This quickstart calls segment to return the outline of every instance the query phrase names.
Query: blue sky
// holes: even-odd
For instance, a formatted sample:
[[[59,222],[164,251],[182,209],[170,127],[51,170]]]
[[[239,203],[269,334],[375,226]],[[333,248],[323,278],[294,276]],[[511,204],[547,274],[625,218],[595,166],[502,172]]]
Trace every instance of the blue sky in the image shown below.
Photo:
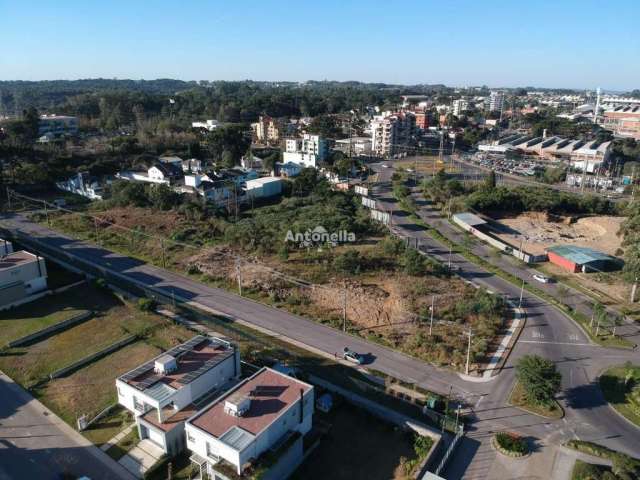
[[[176,78],[188,80],[242,79],[303,81],[310,79],[353,80],[398,83],[444,83],[450,85],[526,86],[592,88],[599,86],[613,90],[640,88],[640,1],[636,0],[538,0],[415,0],[305,0],[186,0],[180,1],[153,0],[90,0],[78,1],[0,0],[0,79],[146,78]]]

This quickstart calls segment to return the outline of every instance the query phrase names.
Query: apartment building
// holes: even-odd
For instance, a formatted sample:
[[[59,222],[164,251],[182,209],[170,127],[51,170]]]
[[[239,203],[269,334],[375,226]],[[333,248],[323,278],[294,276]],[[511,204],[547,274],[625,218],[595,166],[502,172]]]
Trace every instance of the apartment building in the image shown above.
[[[381,157],[388,157],[402,151],[402,147],[408,145],[412,137],[415,133],[416,123],[416,116],[411,112],[404,112],[394,113],[386,112],[381,115],[374,117],[370,124],[372,145],[372,150],[375,155]]]
[[[286,127],[285,122],[281,119],[275,119],[266,115],[264,116],[260,116],[258,122],[251,124],[254,140],[260,144],[277,145],[285,133]]]
[[[188,341],[173,348],[116,379],[118,403],[135,415],[139,435],[141,439],[148,439],[159,446],[168,454],[174,454],[184,449],[184,422],[197,412],[197,404],[210,397],[216,395],[240,377],[240,359],[239,352],[230,342],[217,338],[198,335]]]
[[[499,111],[503,109],[504,103],[504,92],[498,91],[491,91],[489,96],[488,103],[489,111]]]
[[[302,138],[287,139],[285,143],[285,150],[283,153],[283,163],[293,162],[307,167],[317,167],[327,159],[329,155],[329,146],[326,140],[322,137],[318,135],[308,134],[304,134]]]
[[[348,155],[350,154],[354,156],[361,155],[367,155],[371,154],[372,148],[372,142],[370,137],[352,137],[347,139],[335,140],[335,149]]]
[[[0,239],[1,252],[5,254],[0,258],[0,308],[4,308],[24,302],[30,296],[43,291],[47,289],[47,273],[45,260],[43,258],[26,251],[21,251],[13,252],[13,247],[11,243]]]
[[[469,103],[466,99],[462,98],[453,101],[453,105],[452,112],[454,116],[459,117],[461,114],[469,109]]]
[[[185,428],[188,448],[192,453],[191,460],[212,478],[223,480],[241,476],[252,466],[259,465],[263,454],[269,451],[277,457],[267,473],[261,479],[286,479],[302,460],[302,436],[311,431],[314,406],[314,390],[311,385],[269,368],[265,367],[212,402],[187,421]]]

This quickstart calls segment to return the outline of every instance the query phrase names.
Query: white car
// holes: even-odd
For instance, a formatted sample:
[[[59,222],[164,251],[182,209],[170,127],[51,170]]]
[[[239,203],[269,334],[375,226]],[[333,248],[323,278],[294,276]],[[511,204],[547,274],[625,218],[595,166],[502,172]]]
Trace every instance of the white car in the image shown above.
[[[380,165],[384,168],[389,168],[389,165],[385,164]]]
[[[549,278],[541,274],[533,274],[533,278],[539,282],[544,283],[549,283]]]
[[[359,354],[353,351],[346,347],[345,347],[343,351],[343,358],[348,361],[350,361],[359,365],[363,363],[363,357]]]

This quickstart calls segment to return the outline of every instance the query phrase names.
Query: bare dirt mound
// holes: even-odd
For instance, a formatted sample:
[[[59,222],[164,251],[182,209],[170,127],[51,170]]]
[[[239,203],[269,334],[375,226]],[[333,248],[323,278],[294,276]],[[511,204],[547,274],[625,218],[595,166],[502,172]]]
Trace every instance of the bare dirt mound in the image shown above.
[[[523,240],[523,249],[532,253],[543,253],[546,248],[557,244],[574,245],[591,248],[612,255],[620,248],[622,239],[616,235],[625,217],[603,216],[588,216],[580,217],[558,216],[537,212],[529,212],[510,218],[502,218],[497,221],[507,227],[507,231],[498,234],[502,239],[513,245],[518,246]]]

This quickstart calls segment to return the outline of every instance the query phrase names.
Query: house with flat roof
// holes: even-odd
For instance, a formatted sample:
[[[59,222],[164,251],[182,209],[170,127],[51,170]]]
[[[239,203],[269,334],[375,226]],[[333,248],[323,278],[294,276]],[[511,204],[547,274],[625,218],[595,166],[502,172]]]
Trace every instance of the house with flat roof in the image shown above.
[[[272,369],[265,367],[224,394],[205,407],[186,422],[187,447],[192,453],[191,460],[212,478],[224,480],[232,480],[237,476],[241,477],[259,464],[263,455],[271,455],[270,470],[264,478],[286,479],[302,460],[302,436],[311,430],[314,405],[314,391],[313,386]]]
[[[21,251],[13,252],[13,248],[10,243],[3,242],[2,245],[5,255],[0,258],[0,308],[6,308],[23,303],[31,296],[44,291],[47,289],[47,275],[46,264],[44,258],[26,251]]]
[[[167,454],[174,454],[184,449],[184,421],[197,412],[197,405],[238,379],[240,375],[240,362],[239,351],[230,342],[217,338],[198,335],[188,341],[173,348],[116,379],[118,403],[132,412],[135,416],[140,438],[150,440],[162,448]]]

